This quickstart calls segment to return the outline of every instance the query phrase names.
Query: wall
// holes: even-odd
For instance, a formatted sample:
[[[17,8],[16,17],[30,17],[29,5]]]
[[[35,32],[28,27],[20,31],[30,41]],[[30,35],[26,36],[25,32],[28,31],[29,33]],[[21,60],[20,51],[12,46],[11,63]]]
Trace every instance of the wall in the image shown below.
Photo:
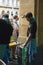
[[[37,24],[38,27],[37,32],[37,41],[38,45],[39,45],[43,44],[43,7],[42,9],[43,4],[43,0],[35,0],[35,13]]]
[[[39,37],[38,42],[39,44],[43,44],[43,0],[39,0],[39,18],[38,25],[39,23],[38,28],[38,39]]]
[[[20,29],[19,34],[20,32],[19,37],[20,41],[23,43],[26,41],[26,37],[28,25],[28,23],[25,18],[23,20],[22,17],[23,15],[28,12],[32,12],[34,16],[34,0],[20,0]],[[21,41],[21,40],[22,40],[23,41]]]

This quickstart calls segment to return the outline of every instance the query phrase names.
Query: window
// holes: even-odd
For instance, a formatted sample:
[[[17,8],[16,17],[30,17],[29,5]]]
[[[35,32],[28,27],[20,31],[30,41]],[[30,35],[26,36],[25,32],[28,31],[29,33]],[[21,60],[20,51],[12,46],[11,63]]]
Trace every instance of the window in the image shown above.
[[[3,2],[3,0],[0,0],[0,4],[4,3]]]
[[[3,0],[3,4],[4,2],[6,0]]]
[[[6,4],[8,7],[9,4],[9,0],[6,0]]]
[[[9,4],[11,5],[9,6],[14,6],[14,0],[10,0]]]
[[[12,6],[12,0],[10,0],[9,5]]]
[[[14,0],[12,0],[12,6],[14,6]]]
[[[17,7],[21,6],[20,5],[20,1],[17,1],[16,4]]]
[[[16,0],[14,0],[14,5],[16,8]]]

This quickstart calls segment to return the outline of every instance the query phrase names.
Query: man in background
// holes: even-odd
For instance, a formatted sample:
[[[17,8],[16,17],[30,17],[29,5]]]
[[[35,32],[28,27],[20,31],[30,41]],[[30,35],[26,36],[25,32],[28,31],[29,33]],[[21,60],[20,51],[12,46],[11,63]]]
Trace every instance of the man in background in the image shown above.
[[[31,61],[35,59],[35,56],[37,53],[36,41],[36,37],[37,25],[35,18],[34,18],[32,13],[30,12],[27,13],[27,14],[22,17],[22,18],[26,18],[26,19],[30,24],[30,26],[28,28],[27,35],[27,39],[25,45],[24,43],[24,47],[28,46],[27,47],[28,52],[27,50],[28,54],[29,63],[31,63]]]
[[[19,34],[19,26],[18,22],[19,18],[16,14],[14,17],[13,24],[13,29],[15,30],[13,30],[14,42],[18,42],[17,41]]]

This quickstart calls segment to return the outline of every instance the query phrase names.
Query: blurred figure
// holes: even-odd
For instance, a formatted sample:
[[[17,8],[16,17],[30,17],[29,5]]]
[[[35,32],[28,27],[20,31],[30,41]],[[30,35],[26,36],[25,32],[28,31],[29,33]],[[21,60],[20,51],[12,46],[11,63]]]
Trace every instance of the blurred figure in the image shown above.
[[[19,19],[17,15],[15,15],[13,21],[13,32],[14,42],[18,43],[17,42],[19,34],[19,25],[18,21]],[[16,51],[16,46],[13,46],[12,51],[12,55],[14,60],[15,58],[16,53],[15,49]]]
[[[6,64],[7,65],[8,65],[9,57],[10,53],[9,55],[9,45],[11,34],[12,36],[13,29],[8,18],[8,16],[4,18],[7,18],[5,19],[0,19],[0,59],[4,61]]]
[[[36,37],[37,25],[35,18],[34,18],[32,13],[30,12],[28,13],[21,18],[24,18],[25,16],[26,19],[30,24],[29,28],[28,26],[27,35],[27,39],[25,45],[24,43],[24,47],[27,46],[28,52],[29,63],[31,63],[31,61],[35,59],[35,56],[37,53],[36,41]]]
[[[11,15],[9,18],[12,26],[13,26],[13,17]]]
[[[18,42],[17,41],[19,34],[19,25],[18,21],[19,19],[17,15],[14,16],[13,25],[13,29],[15,30],[13,30],[14,42]]]

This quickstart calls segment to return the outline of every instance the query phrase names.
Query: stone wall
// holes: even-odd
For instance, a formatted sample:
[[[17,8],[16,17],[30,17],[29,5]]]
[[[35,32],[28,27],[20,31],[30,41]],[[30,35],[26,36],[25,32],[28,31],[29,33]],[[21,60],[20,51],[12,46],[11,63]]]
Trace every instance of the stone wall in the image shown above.
[[[21,42],[24,43],[26,39],[27,30],[28,26],[28,23],[26,19],[24,18],[23,20],[22,17],[23,15],[28,12],[32,12],[34,16],[34,0],[20,0],[20,28],[19,35],[19,39],[23,41]]]
[[[39,45],[43,44],[43,7],[42,9],[43,4],[43,0],[35,0],[35,13],[37,24],[37,28],[38,26],[37,31],[37,41],[38,45]]]
[[[38,28],[38,44],[43,44],[43,0],[39,0],[39,18],[38,25],[39,23]]]

